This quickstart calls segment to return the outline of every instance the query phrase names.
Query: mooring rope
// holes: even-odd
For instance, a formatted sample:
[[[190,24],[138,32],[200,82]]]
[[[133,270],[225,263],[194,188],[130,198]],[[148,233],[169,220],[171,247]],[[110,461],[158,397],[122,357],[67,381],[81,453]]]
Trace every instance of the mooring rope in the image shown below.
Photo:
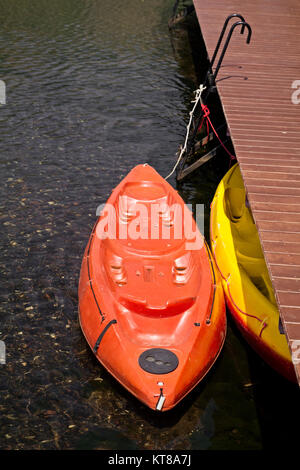
[[[230,158],[229,169],[232,163],[236,158],[228,149],[224,144],[221,139],[218,133],[213,125],[209,116],[210,112],[208,108],[203,102],[201,98],[202,93],[207,87],[201,84],[199,88],[195,91],[196,97],[194,101],[191,102],[195,104],[194,105],[190,113],[190,118],[187,127],[186,135],[184,145],[180,147],[180,152],[177,160],[171,172],[165,177],[166,181],[170,176],[172,176],[180,162],[183,156],[187,150],[188,138],[189,138],[190,130],[193,120],[194,113],[197,107],[199,102],[200,102],[203,114],[200,124],[198,128],[198,132],[200,131],[205,120],[206,120],[207,134],[209,134],[209,125],[213,132],[219,141],[221,145],[226,152]]]
[[[187,149],[187,145],[193,118],[194,113],[197,107],[199,102],[201,102],[201,96],[203,92],[206,88],[205,86],[201,84],[199,88],[194,92],[196,96],[194,101],[191,102],[195,104],[194,105],[190,113],[190,118],[187,127],[186,135],[184,144],[180,151],[179,156],[172,170],[165,178],[166,180],[172,176],[181,160],[183,156]]]
[[[208,134],[209,132],[209,124],[210,125],[215,135],[219,141],[224,150],[226,151],[230,158],[230,163],[237,158],[233,155],[231,153],[224,144],[218,134],[209,117],[210,112],[207,106],[206,106],[201,103],[201,105],[204,115],[203,113],[203,118],[200,128],[199,126],[199,130],[201,129],[203,122],[203,121],[206,117],[207,121],[208,129]]]

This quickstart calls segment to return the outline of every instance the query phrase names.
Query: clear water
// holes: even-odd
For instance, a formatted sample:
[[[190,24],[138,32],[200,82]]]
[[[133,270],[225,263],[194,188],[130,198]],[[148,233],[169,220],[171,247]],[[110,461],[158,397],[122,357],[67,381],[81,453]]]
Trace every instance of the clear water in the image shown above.
[[[79,327],[77,313],[77,288],[82,255],[94,222],[96,208],[135,164],[149,162],[165,177],[174,164],[176,151],[183,140],[192,92],[197,83],[190,51],[186,49],[184,32],[171,40],[167,25],[173,4],[173,0],[131,0],[127,2],[106,0],[0,0],[0,79],[5,81],[7,89],[7,104],[0,107],[1,219],[1,281],[0,340],[6,344],[6,364],[0,365],[0,449],[259,449],[276,445],[289,446],[297,439],[293,427],[299,391],[270,370],[246,345],[230,322],[225,347],[216,365],[204,382],[170,413],[157,414],[147,409],[119,385],[98,363],[86,343]],[[207,221],[211,199],[226,166],[220,156],[178,188],[186,202],[205,202]]]

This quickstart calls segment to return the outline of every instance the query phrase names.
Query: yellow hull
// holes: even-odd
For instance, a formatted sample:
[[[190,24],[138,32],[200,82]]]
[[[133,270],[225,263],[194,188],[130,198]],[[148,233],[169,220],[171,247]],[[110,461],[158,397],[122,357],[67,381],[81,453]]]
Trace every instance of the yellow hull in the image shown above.
[[[253,220],[251,212],[246,200],[245,188],[238,164],[235,164],[229,171],[222,180],[219,185],[211,205],[211,224],[210,229],[211,251],[221,274],[227,305],[237,325],[247,341],[266,362],[279,373],[292,381],[297,381],[287,341],[285,335],[280,327],[280,318],[271,282],[261,246],[257,229]]]

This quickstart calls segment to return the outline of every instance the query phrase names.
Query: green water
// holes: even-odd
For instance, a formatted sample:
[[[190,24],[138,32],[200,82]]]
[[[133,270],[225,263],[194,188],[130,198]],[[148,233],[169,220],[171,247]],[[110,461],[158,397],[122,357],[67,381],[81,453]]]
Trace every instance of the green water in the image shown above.
[[[6,364],[0,364],[0,449],[259,449],[278,445],[286,447],[297,441],[293,425],[297,410],[298,390],[276,375],[250,350],[229,321],[227,339],[217,363],[205,380],[172,411],[160,415],[150,411],[127,392],[101,367],[88,347],[79,327],[77,312],[77,289],[82,255],[95,219],[96,208],[107,199],[111,191],[135,164],[149,162],[165,177],[171,169],[179,146],[183,141],[193,89],[197,86],[197,72],[201,71],[203,51],[190,51],[184,30],[172,36],[166,26],[174,3],[168,0],[131,0],[127,2],[103,0],[38,0],[0,0],[0,79],[6,82],[7,104],[0,107],[1,219],[1,281],[0,340],[6,344]],[[210,203],[218,182],[229,164],[221,154],[178,188],[186,202],[205,203],[207,234]]]

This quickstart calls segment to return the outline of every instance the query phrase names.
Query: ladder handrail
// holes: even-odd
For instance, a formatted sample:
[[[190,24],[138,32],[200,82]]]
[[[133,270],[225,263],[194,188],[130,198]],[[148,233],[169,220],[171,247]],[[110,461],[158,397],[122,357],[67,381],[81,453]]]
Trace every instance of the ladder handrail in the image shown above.
[[[248,29],[248,33],[246,41],[247,44],[249,44],[251,39],[252,34],[252,30],[250,26],[247,22],[243,21],[239,21],[235,23],[234,23],[231,28],[229,32],[221,54],[213,76],[214,81],[215,81],[222,62],[226,51],[228,47],[231,37],[235,28],[240,25],[243,25],[243,28],[247,28]]]
[[[245,22],[245,21],[244,17],[240,14],[235,13],[228,16],[225,21],[221,32],[219,38],[214,52],[210,63],[211,67],[211,69],[213,65],[219,49],[228,24],[231,18],[237,17],[240,18],[241,21]],[[243,25],[240,32],[242,35],[244,32],[245,26]]]

